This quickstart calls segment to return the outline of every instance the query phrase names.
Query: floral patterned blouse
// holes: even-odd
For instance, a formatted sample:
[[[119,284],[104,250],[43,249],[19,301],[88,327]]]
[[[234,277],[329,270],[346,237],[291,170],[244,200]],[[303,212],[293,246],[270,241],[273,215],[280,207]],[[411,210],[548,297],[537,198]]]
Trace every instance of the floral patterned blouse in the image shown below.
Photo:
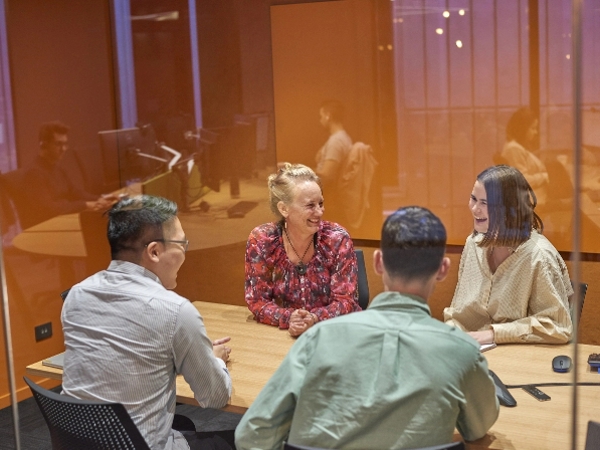
[[[357,263],[352,241],[347,231],[336,223],[321,221],[319,231],[315,234],[314,241],[315,253],[308,263],[305,275],[300,275],[286,254],[282,234],[282,223],[269,223],[256,227],[251,233],[247,242],[245,262],[245,301],[258,322],[269,324],[284,329],[288,329],[290,315],[294,310],[303,308],[317,315],[318,319],[322,320],[361,310],[358,304],[357,273]]]

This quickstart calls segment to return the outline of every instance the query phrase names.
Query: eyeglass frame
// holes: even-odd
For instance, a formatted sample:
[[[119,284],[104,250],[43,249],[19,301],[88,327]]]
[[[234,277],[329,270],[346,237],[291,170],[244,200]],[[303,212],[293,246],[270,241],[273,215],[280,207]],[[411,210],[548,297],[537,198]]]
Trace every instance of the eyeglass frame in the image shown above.
[[[189,241],[188,239],[182,240],[173,240],[165,239],[159,238],[161,239],[154,239],[144,245],[144,247],[147,247],[150,243],[155,242],[172,243],[176,243],[182,245],[184,250],[184,254],[185,252],[186,254],[189,247]]]

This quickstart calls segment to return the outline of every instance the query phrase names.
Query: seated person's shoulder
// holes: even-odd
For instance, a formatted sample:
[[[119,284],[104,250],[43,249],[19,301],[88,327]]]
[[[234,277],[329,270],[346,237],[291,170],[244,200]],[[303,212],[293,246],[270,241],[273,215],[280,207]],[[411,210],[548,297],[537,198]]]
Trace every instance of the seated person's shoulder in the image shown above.
[[[321,223],[321,228],[318,237],[320,244],[326,247],[333,249],[337,249],[342,243],[346,243],[351,242],[350,236],[348,232],[345,228],[335,222],[323,221]]]
[[[254,228],[251,232],[249,236],[248,241],[254,241],[257,246],[264,247],[264,246],[268,247],[275,244],[279,240],[281,236],[281,232],[280,227],[276,222],[270,222],[268,223],[262,224]]]
[[[547,259],[551,259],[553,260],[558,259],[562,261],[562,257],[558,251],[550,241],[543,235],[535,231],[534,230],[531,234],[529,245],[528,245],[531,256],[542,260]]]

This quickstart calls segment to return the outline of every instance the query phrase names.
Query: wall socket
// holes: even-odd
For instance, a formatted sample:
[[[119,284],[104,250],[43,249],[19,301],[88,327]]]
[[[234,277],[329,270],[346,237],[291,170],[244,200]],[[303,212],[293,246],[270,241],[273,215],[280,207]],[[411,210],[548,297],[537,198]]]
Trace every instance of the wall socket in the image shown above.
[[[53,323],[49,322],[35,327],[35,336],[36,342],[49,338],[52,336],[52,324]]]

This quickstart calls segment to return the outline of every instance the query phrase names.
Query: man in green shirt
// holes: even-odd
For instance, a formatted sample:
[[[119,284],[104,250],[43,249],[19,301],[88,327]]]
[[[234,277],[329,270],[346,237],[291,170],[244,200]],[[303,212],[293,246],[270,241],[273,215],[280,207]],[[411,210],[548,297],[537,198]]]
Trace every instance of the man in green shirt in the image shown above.
[[[445,256],[446,231],[440,220],[428,210],[420,207],[405,207],[388,216],[383,226],[380,249],[374,253],[374,269],[383,279],[385,291],[374,298],[367,310],[318,323],[301,336],[244,416],[236,430],[236,449],[281,449],[283,441],[313,447],[344,449],[400,449],[439,445],[452,442],[455,427],[467,441],[483,437],[497,418],[499,408],[493,382],[488,373],[487,362],[480,352],[478,343],[465,333],[432,318],[427,303],[436,283],[447,277],[450,261]]]

